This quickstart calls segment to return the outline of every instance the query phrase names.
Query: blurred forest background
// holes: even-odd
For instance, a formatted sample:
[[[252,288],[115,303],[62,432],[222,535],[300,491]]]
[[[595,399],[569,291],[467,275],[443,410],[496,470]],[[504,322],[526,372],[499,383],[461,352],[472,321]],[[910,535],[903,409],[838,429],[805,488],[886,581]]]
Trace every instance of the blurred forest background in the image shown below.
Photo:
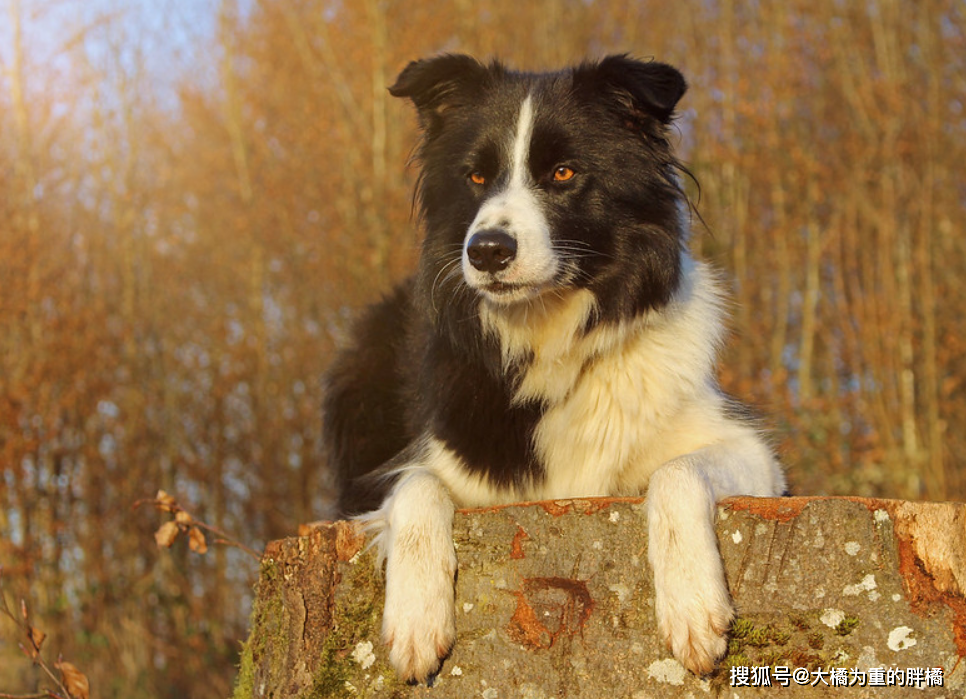
[[[52,658],[59,652],[87,674],[98,698],[228,697],[258,565],[235,550],[216,546],[205,556],[153,543],[160,515],[131,505],[163,488],[198,516],[256,548],[326,514],[331,492],[320,447],[320,378],[352,308],[374,299],[413,266],[420,236],[410,217],[414,173],[406,164],[414,139],[414,111],[385,90],[409,59],[443,51],[465,51],[537,70],[617,50],[671,62],[691,83],[678,120],[679,151],[701,183],[695,247],[734,275],[734,333],[720,377],[728,390],[757,404],[772,423],[796,493],[966,499],[966,187],[966,5],[960,0],[790,0],[779,2],[620,0],[354,0],[141,0],[3,0],[0,37],[0,580],[9,603],[26,597]],[[0,692],[31,692],[41,679],[18,649],[18,629],[0,617]]]

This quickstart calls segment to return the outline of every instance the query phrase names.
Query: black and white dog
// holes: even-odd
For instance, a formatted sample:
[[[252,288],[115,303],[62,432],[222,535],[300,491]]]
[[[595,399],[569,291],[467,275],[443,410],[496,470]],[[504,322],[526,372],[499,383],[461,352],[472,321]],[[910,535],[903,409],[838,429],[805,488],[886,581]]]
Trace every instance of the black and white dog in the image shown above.
[[[339,478],[342,514],[366,513],[387,563],[383,637],[399,675],[410,682],[431,679],[455,641],[454,579],[457,563],[452,537],[453,509],[525,500],[648,493],[649,557],[655,580],[657,628],[679,661],[696,674],[708,673],[724,651],[733,611],[713,530],[716,500],[735,494],[774,496],[785,490],[781,469],[758,431],[716,386],[714,364],[723,333],[722,293],[713,273],[688,253],[689,208],[679,182],[681,168],[668,142],[668,126],[687,85],[679,72],[668,65],[615,56],[555,73],[520,73],[459,54],[411,62],[389,91],[415,102],[422,130],[418,203],[426,233],[417,274],[361,318],[328,375],[325,438]]]

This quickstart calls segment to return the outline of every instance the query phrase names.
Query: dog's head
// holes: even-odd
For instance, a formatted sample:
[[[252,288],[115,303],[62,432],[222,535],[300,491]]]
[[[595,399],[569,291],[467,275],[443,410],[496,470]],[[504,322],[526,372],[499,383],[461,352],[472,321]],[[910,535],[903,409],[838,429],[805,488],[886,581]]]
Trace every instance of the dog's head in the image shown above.
[[[496,62],[486,66],[464,55],[446,55],[408,64],[390,90],[393,95],[412,99],[418,110],[424,138],[417,152],[421,167],[418,195],[426,232],[420,276],[421,294],[437,310],[448,304],[486,304],[493,308],[510,307],[580,288],[594,292],[597,319],[617,321],[667,303],[679,283],[684,230],[677,164],[666,136],[677,103],[687,88],[682,75],[670,65],[616,56],[555,73],[518,73]]]

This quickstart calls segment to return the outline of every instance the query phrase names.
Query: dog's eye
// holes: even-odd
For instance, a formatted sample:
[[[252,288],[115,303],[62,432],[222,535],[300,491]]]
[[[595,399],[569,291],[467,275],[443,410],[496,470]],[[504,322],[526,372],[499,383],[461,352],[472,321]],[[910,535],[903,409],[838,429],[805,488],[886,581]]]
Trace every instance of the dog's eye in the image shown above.
[[[555,169],[553,175],[553,181],[558,182],[565,182],[571,180],[576,174],[572,168],[565,166],[560,166]]]
[[[473,184],[478,185],[484,185],[486,181],[485,177],[478,171],[474,171],[469,175],[469,179]]]

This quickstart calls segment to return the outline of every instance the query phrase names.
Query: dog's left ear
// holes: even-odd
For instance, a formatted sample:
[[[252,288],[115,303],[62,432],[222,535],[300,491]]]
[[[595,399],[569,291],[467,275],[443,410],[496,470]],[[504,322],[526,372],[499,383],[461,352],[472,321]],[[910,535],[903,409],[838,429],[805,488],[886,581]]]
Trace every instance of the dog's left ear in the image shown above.
[[[645,62],[630,58],[626,55],[612,55],[595,64],[586,64],[574,71],[574,84],[577,89],[605,89],[625,107],[633,111],[646,113],[667,125],[673,118],[675,106],[687,90],[687,84],[681,73],[672,66],[654,61]]]

